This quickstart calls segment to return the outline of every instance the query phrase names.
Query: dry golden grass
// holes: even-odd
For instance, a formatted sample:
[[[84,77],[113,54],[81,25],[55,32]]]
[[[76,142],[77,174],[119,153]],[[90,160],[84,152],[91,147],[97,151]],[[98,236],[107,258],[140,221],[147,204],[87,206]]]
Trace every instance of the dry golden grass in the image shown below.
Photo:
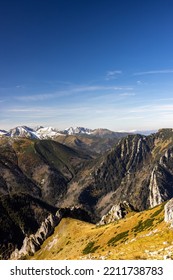
[[[165,140],[161,141],[160,139],[156,139],[154,143],[154,149],[152,150],[152,154],[154,158],[154,159],[158,157],[157,156],[163,153],[169,148],[170,144],[172,144],[172,139]]]
[[[150,210],[133,214],[126,218],[110,224],[102,226],[98,226],[69,218],[62,219],[60,223],[56,228],[54,234],[46,240],[39,251],[35,253],[32,259],[57,259],[61,260],[67,259],[71,260],[78,259],[118,259],[116,260],[125,259],[163,259],[167,257],[173,258],[173,229],[170,228],[170,225],[165,223],[163,219],[164,214],[163,205],[160,205]]]

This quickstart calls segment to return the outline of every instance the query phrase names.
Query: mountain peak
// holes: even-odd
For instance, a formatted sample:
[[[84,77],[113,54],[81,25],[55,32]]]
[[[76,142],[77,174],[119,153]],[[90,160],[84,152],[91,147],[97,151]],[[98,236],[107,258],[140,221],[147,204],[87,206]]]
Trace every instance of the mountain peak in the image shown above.
[[[25,126],[18,126],[14,128],[9,130],[9,136],[14,137],[24,137],[33,139],[37,139],[38,138],[35,132],[32,128]]]
[[[40,127],[41,128],[36,131],[36,132],[39,138],[41,139],[52,138],[58,135],[59,135],[63,134],[57,129],[52,127]]]
[[[69,135],[78,134],[91,134],[92,130],[88,128],[82,127],[72,127],[65,129],[64,132],[65,133]]]

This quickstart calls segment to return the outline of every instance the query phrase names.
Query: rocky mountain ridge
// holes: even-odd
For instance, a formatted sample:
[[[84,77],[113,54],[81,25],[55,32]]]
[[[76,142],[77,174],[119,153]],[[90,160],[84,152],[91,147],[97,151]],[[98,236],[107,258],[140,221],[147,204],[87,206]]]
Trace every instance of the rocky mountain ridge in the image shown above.
[[[53,139],[58,136],[61,135],[87,135],[103,137],[107,137],[111,138],[115,137],[120,138],[130,133],[124,132],[114,132],[107,129],[99,128],[101,129],[91,129],[83,127],[70,127],[66,129],[62,130],[57,129],[52,127],[47,127],[39,126],[34,129],[26,126],[18,126],[14,128],[13,128],[8,131],[2,130],[0,130],[0,136],[6,136],[14,138],[19,138],[40,139]]]
[[[62,205],[67,206],[69,201],[68,194],[71,194],[70,189],[73,188],[73,195],[76,196],[75,201],[81,205],[87,205],[87,208],[99,215],[103,216],[113,205],[118,204],[125,200],[133,206],[136,210],[140,211],[156,205],[173,197],[173,184],[172,177],[173,171],[172,156],[173,134],[171,130],[161,130],[161,131],[148,137],[140,135],[130,135],[120,140],[116,146],[104,157],[100,158],[90,170],[89,174],[80,182],[79,178],[74,179],[72,184],[70,183],[68,187],[68,191]],[[77,198],[77,192],[79,193]]]
[[[52,234],[53,234],[55,227],[60,223],[61,219],[67,217],[71,217],[80,219],[84,221],[91,221],[91,218],[88,216],[89,215],[80,209],[73,207],[70,209],[59,209],[54,213],[49,213],[49,215],[42,222],[36,232],[29,235],[25,235],[22,246],[18,249],[19,248],[15,248],[9,256],[9,259],[13,259],[11,260],[18,259],[22,259],[29,255],[34,255],[35,252],[39,250],[44,241]]]
[[[173,259],[173,230],[170,224],[172,219],[165,220],[170,204],[172,204],[172,199],[166,203],[163,203],[153,208],[140,212],[131,211],[125,217],[102,225],[96,225],[73,219],[68,218],[62,219],[58,226],[56,226],[53,235],[48,238],[41,246],[40,250],[32,256],[26,258],[36,260],[57,260],[75,260],[73,259],[82,260],[162,260]],[[173,210],[172,205],[171,208]]]
[[[79,209],[75,217],[92,221],[93,223],[97,223],[101,220],[103,224],[114,219],[125,217],[129,210],[140,211],[154,207],[161,203],[170,199],[173,197],[173,133],[172,129],[163,129],[149,136],[139,135],[129,135],[121,139],[105,152],[91,156],[87,149],[83,149],[84,144],[72,142],[71,145],[51,140],[29,139],[26,137],[19,138],[1,137],[0,142],[0,215],[1,229],[0,252],[9,251],[9,246],[13,252],[16,245],[19,252],[25,238],[37,232],[41,225],[50,214],[55,213],[59,209],[69,209],[68,216],[72,215],[72,207]],[[69,135],[66,140],[79,140],[78,136]],[[90,138],[85,137],[85,145],[91,145]],[[83,211],[85,215],[79,215],[79,211]],[[98,138],[103,140],[102,145],[107,139],[105,138]],[[11,227],[13,234],[8,232]],[[78,148],[72,148],[73,145]]]

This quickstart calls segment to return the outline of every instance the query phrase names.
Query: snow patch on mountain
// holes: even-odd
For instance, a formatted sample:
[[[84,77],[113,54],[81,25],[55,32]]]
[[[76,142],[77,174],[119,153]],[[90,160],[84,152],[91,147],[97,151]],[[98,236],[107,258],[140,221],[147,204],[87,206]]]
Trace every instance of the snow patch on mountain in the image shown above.
[[[8,131],[2,130],[0,130],[0,136],[9,136],[9,135]]]
[[[59,130],[52,127],[42,127],[40,128],[36,131],[37,135],[40,139],[43,139],[52,138],[59,135],[61,135],[63,134],[59,132]]]
[[[91,134],[93,130],[89,129],[90,128],[78,127],[71,127],[69,128],[68,128],[63,131],[64,133],[69,135],[80,134]]]
[[[52,126],[48,127],[38,126],[34,128],[32,128],[25,126],[18,126],[8,131],[2,130],[0,130],[0,136],[8,136],[14,138],[20,138],[41,139],[53,139],[58,136],[61,135],[89,135],[103,137],[108,137],[110,138],[126,136],[129,133],[119,133],[111,131],[107,129],[100,128],[96,129],[91,129],[83,127],[70,127],[64,130],[60,130],[56,128],[50,127]]]
[[[38,137],[36,133],[33,129],[26,126],[19,126],[17,127],[16,127],[12,129],[9,130],[9,136],[13,138],[20,137],[34,139],[38,139]]]

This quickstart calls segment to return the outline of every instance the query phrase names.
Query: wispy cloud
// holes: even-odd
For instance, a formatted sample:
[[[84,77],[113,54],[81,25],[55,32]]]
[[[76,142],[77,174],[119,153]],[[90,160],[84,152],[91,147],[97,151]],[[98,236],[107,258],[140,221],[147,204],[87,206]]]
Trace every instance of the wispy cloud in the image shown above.
[[[18,89],[23,88],[25,87],[22,85],[16,85],[17,90]]]
[[[95,86],[83,86],[75,87],[71,89],[68,91],[69,93],[82,92],[100,91],[107,90],[120,90],[124,87],[111,86],[107,86],[97,85]]]
[[[51,107],[53,106],[47,107],[25,107],[11,108],[4,110],[8,113],[14,116],[16,115],[25,116],[29,116],[32,118],[36,116],[40,116],[44,117],[49,115],[50,116],[61,115],[73,113],[82,113],[86,110],[91,110],[91,107],[88,106],[72,107],[69,105],[66,106],[62,108],[58,107]]]
[[[144,116],[137,116],[139,117],[135,116],[134,117],[132,116],[128,116],[124,117],[116,118],[116,120],[132,120],[136,119],[134,120],[139,119],[144,119]]]
[[[135,96],[136,94],[132,92],[128,93],[129,92],[125,93],[127,92],[119,94],[119,96],[126,97],[131,96]]]
[[[136,113],[151,112],[162,112],[173,111],[173,105],[168,104],[166,105],[154,105],[142,106],[135,108],[131,109],[130,112],[131,113]]]
[[[138,85],[146,85],[147,83],[143,81],[139,80],[135,83]]]
[[[118,78],[118,76],[122,74],[122,71],[120,70],[115,70],[111,71],[107,71],[106,75],[105,80],[110,81],[108,80],[113,80]]]
[[[166,74],[173,73],[173,69],[165,69],[163,70],[154,70],[141,72],[137,72],[132,75],[138,76],[143,75],[148,75],[152,74],[150,75],[155,74]]]
[[[156,100],[160,101],[173,101],[173,97],[169,98],[160,98]]]
[[[42,111],[41,107],[40,109],[34,108],[15,108],[6,110],[7,112],[16,113],[27,113],[28,112],[30,113],[33,112],[31,113],[36,112],[41,112]]]
[[[70,96],[76,94],[83,93],[87,93],[107,91],[129,90],[129,91],[134,89],[131,87],[111,86],[107,86],[97,85],[95,86],[77,86],[68,88],[64,90],[58,91],[52,93],[36,94],[19,96],[15,96],[14,99],[21,101],[27,102],[30,101],[42,101],[54,98],[61,97]]]
[[[17,100],[26,102],[31,101],[42,101],[56,97],[55,96],[55,94],[34,94],[36,95],[32,94],[34,95],[27,95],[19,96],[15,96],[14,99]]]

